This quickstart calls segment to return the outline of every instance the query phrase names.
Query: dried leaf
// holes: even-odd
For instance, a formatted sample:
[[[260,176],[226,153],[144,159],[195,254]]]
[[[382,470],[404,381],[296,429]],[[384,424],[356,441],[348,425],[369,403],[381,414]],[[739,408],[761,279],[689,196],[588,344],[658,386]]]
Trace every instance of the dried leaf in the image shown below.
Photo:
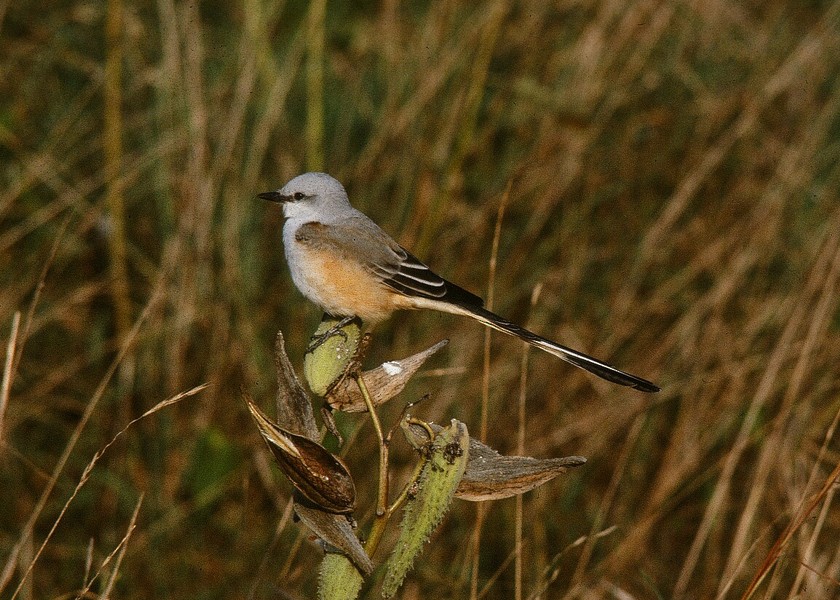
[[[278,381],[278,391],[276,400],[277,412],[277,421],[282,424],[287,431],[304,436],[312,440],[317,440],[319,436],[317,424],[314,417],[311,403],[307,393],[298,379],[285,351],[284,338],[282,333],[278,331],[275,342],[275,359]]]
[[[317,506],[328,512],[337,513],[350,513],[355,505],[355,487],[349,471],[342,461],[319,444],[305,437],[285,430],[274,423],[254,404],[248,400],[248,407],[263,437],[281,469],[301,494]]]
[[[443,340],[429,348],[404,359],[386,362],[376,368],[362,373],[365,382],[369,390],[374,406],[383,404],[400,393],[410,379],[429,357],[448,344],[448,340]],[[350,413],[367,411],[363,396],[355,382],[349,379],[345,379],[337,384],[328,394],[326,399],[332,408]]]
[[[469,459],[463,476],[455,493],[455,497],[470,501],[483,501],[501,499],[527,492],[566,472],[568,468],[580,466],[587,461],[584,457],[574,456],[558,458],[541,459],[519,456],[504,456],[476,439],[470,438],[469,445]],[[403,421],[408,424],[403,429],[409,442],[416,448],[421,449],[428,443],[429,437],[427,430],[417,422]],[[427,424],[435,432],[441,431],[441,426],[432,423]]]
[[[350,559],[353,563],[365,576],[369,576],[373,571],[373,564],[356,536],[350,523],[346,516],[328,513],[317,507],[309,505],[304,499],[295,503],[294,510],[303,523],[324,542],[338,550]]]

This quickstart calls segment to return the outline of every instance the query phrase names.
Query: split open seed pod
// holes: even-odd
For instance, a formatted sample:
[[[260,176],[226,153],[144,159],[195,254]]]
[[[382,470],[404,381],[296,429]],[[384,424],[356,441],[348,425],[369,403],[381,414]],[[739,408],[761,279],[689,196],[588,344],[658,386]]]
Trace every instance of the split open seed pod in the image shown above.
[[[385,362],[377,368],[361,373],[369,392],[374,406],[380,406],[396,396],[402,391],[410,379],[426,361],[432,355],[448,344],[448,340],[443,340],[423,351],[403,359]],[[345,378],[337,383],[326,396],[326,400],[333,409],[351,413],[368,411],[363,397],[356,382],[349,378]]]
[[[291,433],[270,420],[256,405],[248,400],[248,407],[263,438],[281,469],[300,493],[316,506],[328,512],[342,514],[352,512],[355,505],[355,487],[348,468],[342,461],[319,444],[303,436]]]
[[[455,492],[455,497],[470,501],[482,501],[502,499],[527,492],[547,482],[571,468],[583,465],[586,461],[585,457],[576,456],[542,459],[523,456],[505,456],[470,436],[469,445],[469,456],[465,471]],[[406,416],[401,424],[404,434],[411,445],[423,453],[429,442],[429,431],[436,433],[442,430],[442,426],[432,423],[424,423]]]

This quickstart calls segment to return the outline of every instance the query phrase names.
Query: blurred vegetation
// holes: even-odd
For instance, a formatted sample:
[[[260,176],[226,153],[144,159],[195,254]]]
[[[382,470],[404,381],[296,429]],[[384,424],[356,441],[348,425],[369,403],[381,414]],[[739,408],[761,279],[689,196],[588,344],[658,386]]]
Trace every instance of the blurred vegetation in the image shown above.
[[[0,406],[0,597],[10,597],[49,534],[18,598],[73,598],[127,535],[123,553],[108,561],[89,593],[102,594],[113,574],[112,598],[311,598],[320,552],[288,517],[290,486],[273,471],[239,393],[245,388],[267,407],[274,389],[273,336],[281,328],[296,365],[320,316],[293,288],[282,256],[280,211],[253,198],[320,163],[345,184],[354,203],[447,278],[484,294],[496,211],[509,182],[493,302],[499,313],[664,386],[655,398],[605,384],[539,352],[530,357],[525,451],[534,456],[584,455],[589,464],[525,497],[523,597],[739,598],[783,532],[840,461],[840,444],[832,437],[840,403],[840,193],[840,2],[538,1],[328,3],[322,19],[305,1],[244,0],[240,3],[15,1],[0,4],[0,329],[5,349],[20,311],[7,401]],[[484,331],[476,324],[445,315],[403,314],[377,330],[371,359],[405,356],[446,336],[453,341],[404,397],[433,396],[418,411],[440,423],[455,415],[478,431]],[[828,598],[840,595],[840,515],[829,494],[793,534],[759,592],[770,597]],[[419,562],[402,597],[469,597],[475,507],[459,502]],[[475,582],[486,598],[515,597],[513,500],[488,506]],[[503,452],[516,448],[520,344],[493,336],[488,441]],[[364,506],[372,507],[376,480],[363,469],[376,449],[369,422],[345,416],[339,423],[352,441],[347,454]],[[207,381],[212,386],[135,423],[98,461],[84,487],[67,503],[95,453],[129,422],[161,401]],[[529,301],[535,285],[543,289],[533,309]]]

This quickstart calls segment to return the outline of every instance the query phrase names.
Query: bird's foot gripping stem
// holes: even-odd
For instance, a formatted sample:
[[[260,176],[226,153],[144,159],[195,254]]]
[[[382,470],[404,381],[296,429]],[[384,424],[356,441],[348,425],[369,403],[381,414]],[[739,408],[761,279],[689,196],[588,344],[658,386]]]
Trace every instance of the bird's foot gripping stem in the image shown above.
[[[348,340],[348,334],[342,329],[358,318],[354,316],[344,317],[325,331],[317,333],[313,335],[307,348],[305,353],[310,354],[331,338],[335,336],[341,336],[346,343]],[[325,314],[325,321],[328,317]]]
[[[326,315],[311,339],[309,347],[304,356],[304,374],[310,388],[316,395],[324,397],[339,379],[346,377],[349,369],[358,369],[358,364],[361,360],[360,347],[363,338],[361,321],[355,317],[338,318]]]

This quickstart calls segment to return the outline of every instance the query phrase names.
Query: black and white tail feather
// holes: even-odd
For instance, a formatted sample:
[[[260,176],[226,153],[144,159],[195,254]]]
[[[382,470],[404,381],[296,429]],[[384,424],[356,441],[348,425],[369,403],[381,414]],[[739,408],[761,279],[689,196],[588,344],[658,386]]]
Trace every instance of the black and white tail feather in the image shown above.
[[[641,378],[622,371],[587,355],[544,338],[489,311],[482,307],[471,306],[467,307],[459,306],[458,314],[471,316],[485,325],[499,331],[516,337],[532,345],[560,358],[573,365],[588,371],[610,382],[631,387],[638,390],[650,393],[658,392],[660,388],[651,382]]]
[[[491,328],[518,338],[571,364],[588,371],[610,382],[650,393],[658,392],[660,388],[651,382],[620,370],[585,354],[551,341],[505,319],[486,309],[481,298],[440,277],[405,249],[398,247],[399,260],[396,265],[383,266],[377,265],[375,270],[387,286],[411,299],[415,308],[426,308],[471,317]]]

